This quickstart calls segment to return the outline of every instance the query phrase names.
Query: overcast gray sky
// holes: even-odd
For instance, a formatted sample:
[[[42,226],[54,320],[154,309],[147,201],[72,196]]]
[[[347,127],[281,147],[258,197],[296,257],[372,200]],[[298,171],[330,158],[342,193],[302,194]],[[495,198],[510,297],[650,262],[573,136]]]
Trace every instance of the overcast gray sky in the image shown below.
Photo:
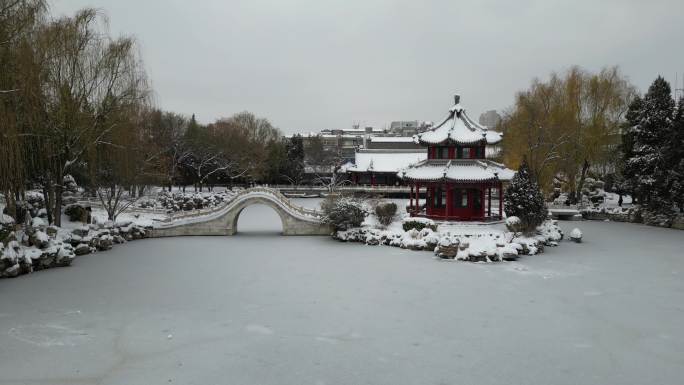
[[[544,0],[493,1],[425,0],[421,1],[359,0],[334,1],[316,0],[244,0],[51,0],[53,14],[70,14],[86,5],[104,10],[109,18],[113,34],[135,35],[139,43],[159,107],[188,115],[196,112],[198,120],[205,123],[246,110],[267,118],[286,133],[348,127],[354,122],[381,127],[394,120],[438,120],[444,117],[455,92],[462,94],[462,103],[473,118],[488,109],[502,110],[512,104],[516,91],[526,88],[534,77],[545,77],[552,71],[562,71],[575,64],[593,70],[617,64],[638,88],[644,91],[659,73],[674,82],[675,72],[684,73],[684,52],[682,48],[684,5],[683,0],[582,0],[566,1]]]

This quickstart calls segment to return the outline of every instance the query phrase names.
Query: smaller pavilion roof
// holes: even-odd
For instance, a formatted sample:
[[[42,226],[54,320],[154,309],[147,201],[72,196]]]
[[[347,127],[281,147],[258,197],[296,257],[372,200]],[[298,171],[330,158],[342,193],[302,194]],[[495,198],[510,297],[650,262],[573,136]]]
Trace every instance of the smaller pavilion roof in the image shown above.
[[[502,135],[496,131],[492,131],[469,118],[465,110],[460,104],[460,95],[455,95],[454,100],[454,104],[449,110],[448,116],[439,124],[427,131],[416,135],[415,140],[422,144],[439,144],[449,142],[464,144],[472,144],[480,142],[484,140],[488,144],[495,144],[501,141]]]
[[[515,171],[507,168],[503,165],[489,160],[438,160],[430,159],[413,165],[401,170],[398,174],[399,177],[410,181],[440,181],[445,180],[457,182],[480,182],[497,180],[508,181],[513,178]]]
[[[355,161],[353,166],[346,167],[346,171],[351,172],[381,172],[396,173],[403,168],[405,168],[414,163],[417,163],[427,159],[427,153],[426,149],[415,150],[415,149],[406,150],[396,149],[360,149],[355,154]]]

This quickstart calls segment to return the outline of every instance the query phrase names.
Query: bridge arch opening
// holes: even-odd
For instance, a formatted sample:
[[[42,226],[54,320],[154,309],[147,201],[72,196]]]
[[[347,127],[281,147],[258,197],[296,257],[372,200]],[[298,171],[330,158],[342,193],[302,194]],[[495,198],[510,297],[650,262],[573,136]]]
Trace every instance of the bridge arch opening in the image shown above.
[[[281,212],[270,204],[262,202],[249,202],[237,211],[232,224],[235,234],[240,235],[256,236],[271,235],[280,235],[284,234],[286,224]]]

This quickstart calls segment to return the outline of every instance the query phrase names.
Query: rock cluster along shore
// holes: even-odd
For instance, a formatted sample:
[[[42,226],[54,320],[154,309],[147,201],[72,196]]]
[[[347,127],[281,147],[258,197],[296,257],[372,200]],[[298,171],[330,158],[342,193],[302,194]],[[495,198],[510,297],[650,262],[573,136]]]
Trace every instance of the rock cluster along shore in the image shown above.
[[[53,226],[47,226],[41,218],[34,218],[30,226],[26,226],[24,230],[13,232],[6,236],[5,242],[0,242],[0,278],[9,278],[49,268],[69,266],[75,257],[99,251],[110,250],[114,245],[147,237],[149,230],[129,222],[123,222],[85,225],[69,231],[65,229]]]
[[[373,246],[380,245],[399,247],[404,249],[433,251],[439,258],[476,262],[497,262],[507,260],[515,260],[521,255],[531,255],[543,252],[545,246],[557,246],[559,241],[563,239],[563,232],[557,225],[555,221],[547,221],[538,228],[536,234],[530,237],[518,233],[495,230],[489,231],[481,231],[470,234],[459,234],[441,233],[425,226],[422,230],[412,229],[402,231],[392,230],[385,230],[369,227],[359,227],[335,232],[332,238],[345,242],[358,242]]]
[[[652,226],[678,229],[684,231],[684,214],[674,212],[670,215],[653,213],[642,209],[638,206],[627,208],[620,207],[608,208],[587,208],[581,211],[582,217],[588,220],[607,220],[619,222],[642,223]]]

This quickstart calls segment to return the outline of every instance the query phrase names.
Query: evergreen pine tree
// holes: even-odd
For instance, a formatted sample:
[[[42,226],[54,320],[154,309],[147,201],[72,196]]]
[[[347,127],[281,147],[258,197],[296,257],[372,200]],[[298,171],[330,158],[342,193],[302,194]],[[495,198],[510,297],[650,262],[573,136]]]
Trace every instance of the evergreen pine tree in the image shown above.
[[[668,189],[668,179],[670,166],[667,162],[664,149],[668,147],[672,139],[672,127],[675,104],[671,96],[671,89],[669,83],[659,76],[653,83],[644,97],[635,125],[630,128],[627,138],[631,139],[632,152],[625,166],[635,194],[642,198],[651,210],[661,212],[670,208],[672,203]]]
[[[640,198],[640,194],[638,182],[639,179],[637,175],[639,170],[635,168],[635,164],[630,162],[634,155],[634,132],[633,128],[637,126],[643,109],[643,99],[637,95],[631,103],[625,117],[626,120],[622,128],[622,160],[619,165],[621,169],[617,172],[621,175],[621,182],[618,188],[632,195],[633,202]]]
[[[537,183],[532,177],[526,160],[524,160],[504,194],[504,206],[507,217],[515,216],[519,218],[527,232],[532,232],[546,219],[548,211],[546,207],[543,195]]]
[[[678,207],[680,212],[684,212],[684,98],[679,100],[672,128],[672,139],[666,150],[666,161],[669,166],[669,178],[668,189],[670,193],[672,202]]]
[[[286,144],[286,155],[287,161],[286,174],[291,183],[298,184],[300,183],[304,175],[304,155],[303,138],[298,134],[292,136]]]

